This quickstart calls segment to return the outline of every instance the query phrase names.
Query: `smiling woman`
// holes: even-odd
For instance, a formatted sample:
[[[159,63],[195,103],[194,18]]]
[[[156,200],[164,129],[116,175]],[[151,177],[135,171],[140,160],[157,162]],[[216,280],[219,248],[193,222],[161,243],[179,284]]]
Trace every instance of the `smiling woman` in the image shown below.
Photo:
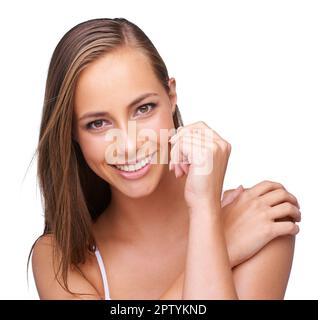
[[[135,120],[139,129],[145,127],[157,130],[161,128],[177,128],[183,125],[176,101],[175,84],[174,79],[169,79],[167,68],[153,44],[138,26],[123,18],[110,19],[106,18],[86,21],[75,26],[64,35],[54,50],[48,72],[38,147],[38,176],[44,202],[45,218],[44,232],[33,245],[29,257],[33,251],[33,269],[37,287],[41,298],[50,298],[59,297],[72,298],[70,288],[78,288],[77,284],[73,284],[69,269],[74,267],[74,277],[82,277],[89,282],[82,287],[95,296],[103,296],[99,274],[94,271],[97,265],[93,256],[93,269],[85,270],[92,259],[89,253],[94,253],[99,238],[101,243],[100,250],[104,254],[104,241],[96,232],[97,227],[105,221],[97,218],[111,215],[110,203],[117,195],[123,203],[126,197],[140,197],[152,193],[166,172],[165,166],[155,165],[145,179],[134,179],[134,183],[127,184],[129,173],[112,166],[105,166],[105,132],[111,128],[121,128],[125,134],[128,120]],[[47,268],[46,276],[42,279],[38,270],[42,271],[48,261],[57,263],[52,264],[58,267],[51,270],[51,264]],[[57,280],[59,284],[46,290],[46,284],[58,274]],[[156,143],[152,146],[154,151],[161,145]],[[85,293],[78,290],[80,295]]]
[[[48,73],[38,147],[38,177],[43,198],[45,217],[44,232],[31,247],[33,272],[40,299],[111,299],[165,299],[230,299],[256,297],[281,298],[286,288],[293,253],[294,235],[299,231],[295,221],[301,221],[297,199],[280,184],[266,181],[248,189],[241,188],[229,192],[221,203],[223,180],[232,146],[202,121],[184,127],[177,104],[176,81],[168,76],[167,68],[151,41],[135,24],[123,18],[90,20],[79,24],[66,33],[55,48]],[[198,159],[203,159],[211,169],[198,177]],[[119,132],[121,137],[114,143],[109,137]],[[197,136],[200,129],[210,135]],[[276,273],[271,269],[274,264]]]

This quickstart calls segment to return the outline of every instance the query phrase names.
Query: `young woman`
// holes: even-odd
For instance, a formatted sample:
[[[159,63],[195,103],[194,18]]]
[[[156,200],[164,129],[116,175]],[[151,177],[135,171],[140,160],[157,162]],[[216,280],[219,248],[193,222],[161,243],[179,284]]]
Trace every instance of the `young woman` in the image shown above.
[[[283,299],[292,265],[295,236],[299,230],[300,213],[297,199],[279,183],[263,181],[250,188],[239,187],[225,192],[221,201],[224,177],[231,148],[229,144],[204,122],[197,122],[184,126],[177,104],[176,80],[169,77],[165,64],[149,38],[134,24],[124,18],[90,20],[79,24],[65,34],[54,51],[48,73],[38,148],[38,174],[45,212],[45,227],[43,233],[32,246],[32,268],[40,299]],[[123,139],[122,144],[106,138],[111,130],[119,130]],[[139,133],[150,131],[150,136],[141,138]],[[202,164],[211,165],[202,175]],[[112,145],[118,148],[108,157]],[[197,135],[199,131],[209,133],[205,136]],[[130,133],[132,123],[136,134]]]

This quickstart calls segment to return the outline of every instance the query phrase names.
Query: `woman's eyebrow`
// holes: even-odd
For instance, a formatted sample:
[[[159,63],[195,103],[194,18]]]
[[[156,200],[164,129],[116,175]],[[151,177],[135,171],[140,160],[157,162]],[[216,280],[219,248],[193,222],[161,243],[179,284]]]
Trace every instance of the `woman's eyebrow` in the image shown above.
[[[108,116],[110,115],[109,112],[103,111],[98,111],[94,112],[89,112],[83,115],[79,118],[79,122],[80,121],[87,118],[104,116]],[[146,98],[150,96],[158,96],[158,94],[156,93],[150,92],[152,93],[146,93],[141,95],[128,104],[127,108],[129,109]]]

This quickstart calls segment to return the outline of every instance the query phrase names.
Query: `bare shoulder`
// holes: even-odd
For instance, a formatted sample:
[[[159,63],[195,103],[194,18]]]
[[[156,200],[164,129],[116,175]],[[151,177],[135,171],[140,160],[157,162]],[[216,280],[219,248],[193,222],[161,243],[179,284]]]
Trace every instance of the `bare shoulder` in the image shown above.
[[[33,274],[36,286],[40,299],[60,299],[65,300],[72,299],[101,299],[101,298],[96,289],[92,285],[80,272],[73,268],[68,270],[68,287],[73,292],[84,294],[85,295],[78,296],[72,295],[63,288],[60,283],[64,284],[63,283],[62,278],[58,276],[60,284],[55,277],[56,273],[56,267],[54,270],[53,261],[53,255],[54,239],[52,235],[46,235],[39,238],[34,246],[32,257],[32,264]]]
[[[233,275],[237,291],[240,299],[283,299],[285,294],[292,266],[295,243],[295,236],[289,235],[274,238],[255,255],[233,269]]]

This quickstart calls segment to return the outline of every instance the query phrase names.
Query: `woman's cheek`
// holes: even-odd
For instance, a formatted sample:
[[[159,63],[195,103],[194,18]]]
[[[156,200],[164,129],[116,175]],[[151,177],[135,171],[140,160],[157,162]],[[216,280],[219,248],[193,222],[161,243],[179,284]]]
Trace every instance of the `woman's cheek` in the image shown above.
[[[162,129],[166,129],[164,130],[167,131],[174,127],[173,122],[171,115],[167,110],[163,110],[163,111],[156,114],[156,116],[152,117],[147,121],[146,125],[147,127],[152,129],[156,135],[157,136],[157,140],[159,143],[160,139],[160,134]]]
[[[105,162],[105,151],[107,143],[105,140],[104,135],[89,136],[85,135],[86,136],[83,136],[80,142],[81,149],[85,159],[88,163],[92,163],[96,165],[100,164],[101,162]]]
[[[169,131],[173,129],[174,127],[173,119],[169,110],[165,110],[165,112],[158,113],[155,117],[153,117],[147,121],[143,127],[147,128],[147,129],[151,128],[155,137],[155,140],[151,139],[156,146],[156,149],[158,153],[157,158],[157,163],[167,163],[168,161],[169,149],[169,145],[168,141],[169,137]]]

